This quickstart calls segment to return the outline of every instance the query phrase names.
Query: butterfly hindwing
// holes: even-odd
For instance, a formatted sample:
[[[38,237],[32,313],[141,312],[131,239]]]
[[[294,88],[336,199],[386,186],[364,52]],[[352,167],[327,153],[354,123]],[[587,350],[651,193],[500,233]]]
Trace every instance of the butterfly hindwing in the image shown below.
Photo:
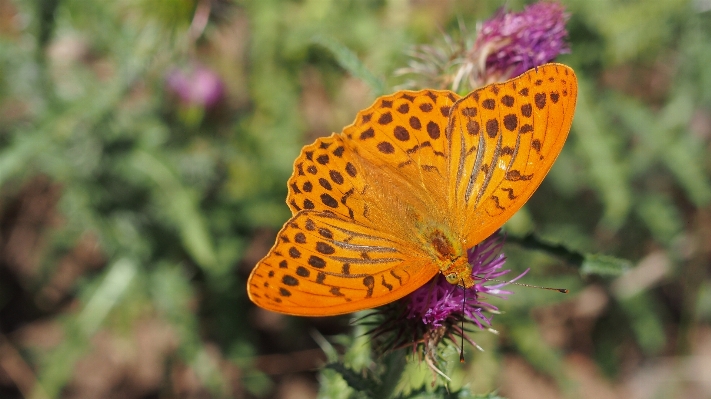
[[[410,189],[424,191],[429,194],[442,192],[442,185],[446,178],[447,166],[444,133],[452,106],[460,97],[449,91],[424,90],[419,92],[403,91],[378,98],[372,106],[358,113],[355,122],[345,128],[342,133],[319,139],[314,143],[305,147],[295,162],[294,173],[289,182],[289,197],[287,201],[293,213],[303,209],[318,210],[329,210],[352,219],[348,207],[339,207],[342,198],[351,199],[359,196],[367,185],[362,172],[385,174],[408,185]],[[332,191],[328,187],[339,188]]]
[[[397,300],[424,284],[439,271],[429,260],[414,256],[411,246],[378,230],[359,225],[334,213],[313,211],[301,211],[286,223],[278,235],[276,243],[267,256],[259,262],[249,279],[248,292],[251,300],[263,308],[287,314],[312,316],[341,314],[378,306]]]

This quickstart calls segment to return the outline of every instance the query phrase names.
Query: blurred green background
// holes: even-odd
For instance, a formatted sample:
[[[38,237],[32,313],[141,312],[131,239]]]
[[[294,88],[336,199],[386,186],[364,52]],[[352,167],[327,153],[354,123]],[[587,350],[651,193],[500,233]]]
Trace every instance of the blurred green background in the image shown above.
[[[392,92],[407,79],[394,73],[407,64],[411,45],[442,43],[443,32],[458,37],[462,25],[473,35],[477,22],[489,18],[504,1],[426,0],[113,0],[0,0],[0,398],[351,398],[368,396],[350,387],[335,370],[318,371],[328,361],[339,359],[361,375],[383,376],[381,359],[372,357],[361,327],[353,331],[349,317],[311,319],[282,316],[255,308],[246,298],[245,281],[252,267],[271,247],[275,234],[290,214],[285,204],[286,183],[301,146],[344,127],[382,91]],[[505,226],[512,239],[506,250],[512,270],[532,269],[523,282],[570,289],[568,296],[519,286],[508,301],[492,301],[506,313],[493,318],[498,336],[484,331],[473,336],[484,352],[466,345],[467,363],[444,364],[452,377],[451,394],[498,392],[507,398],[711,398],[711,275],[711,0],[573,0],[562,2],[571,16],[568,25],[572,53],[557,58],[575,69],[580,81],[578,105],[571,135],[551,173],[529,203]],[[607,255],[629,260],[634,267],[620,277],[581,268],[545,252],[516,244],[515,238],[530,234],[580,253]],[[443,397],[444,392],[407,394],[430,390],[431,373],[423,363],[410,359],[394,390],[403,397]],[[345,63],[338,49],[357,55],[356,69]],[[524,1],[505,1],[514,12],[523,9]]]

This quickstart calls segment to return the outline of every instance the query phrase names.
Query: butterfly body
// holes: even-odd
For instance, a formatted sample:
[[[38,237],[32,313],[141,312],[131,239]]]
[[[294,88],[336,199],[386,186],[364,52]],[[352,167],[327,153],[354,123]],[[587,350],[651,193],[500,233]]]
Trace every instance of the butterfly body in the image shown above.
[[[467,258],[467,250],[491,235],[530,198],[561,150],[571,124],[578,85],[573,70],[561,64],[547,64],[509,81],[484,87],[462,98],[449,91],[425,90],[417,92],[405,91],[378,98],[373,105],[358,114],[355,122],[340,133],[319,139],[304,148],[295,162],[286,202],[294,214],[278,234],[274,247],[252,272],[248,284],[249,297],[261,307],[288,314],[314,316],[334,315],[383,305],[407,295],[441,272],[450,283],[470,287],[475,284]]]
[[[471,275],[472,267],[469,265],[466,250],[462,244],[461,238],[446,231],[448,229],[435,227],[426,231],[424,235],[426,244],[422,247],[430,254],[433,263],[437,265],[439,270],[447,279],[450,283],[461,285],[468,288],[475,284],[475,280]]]

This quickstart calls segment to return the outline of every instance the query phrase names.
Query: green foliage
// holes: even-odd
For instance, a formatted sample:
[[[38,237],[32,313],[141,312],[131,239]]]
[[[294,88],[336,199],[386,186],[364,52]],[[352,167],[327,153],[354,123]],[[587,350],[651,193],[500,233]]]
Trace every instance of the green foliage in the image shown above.
[[[586,275],[611,276],[618,276],[629,270],[632,266],[630,261],[609,256],[594,254],[587,254],[581,266],[581,274]]]
[[[322,372],[322,378],[329,380],[337,379],[345,382],[348,386],[341,386],[337,391],[329,388],[322,389],[321,394],[328,398],[382,398],[405,399],[444,398],[451,399],[504,399],[494,392],[483,395],[475,395],[466,387],[455,390],[451,390],[446,386],[429,387],[424,384],[416,388],[400,389],[394,389],[399,381],[407,381],[413,378],[406,365],[406,359],[401,350],[381,357],[378,362],[378,377],[374,377],[371,373],[358,372],[340,363],[329,363]],[[334,382],[323,384],[322,387],[330,387]]]
[[[424,389],[419,389],[418,391],[406,396],[400,396],[396,399],[475,399],[505,399],[504,397],[499,395],[495,392],[484,394],[474,394],[468,389],[464,388],[457,391],[448,391],[445,387],[440,387],[432,392],[428,392]]]
[[[575,148],[580,159],[587,162],[591,180],[600,195],[605,209],[601,222],[607,227],[613,229],[619,229],[626,218],[631,206],[631,198],[630,188],[625,178],[625,171],[615,155],[615,147],[620,147],[615,137],[602,133],[611,129],[603,124],[607,121],[603,111],[598,109],[588,97],[592,91],[592,85],[582,77],[579,81],[579,94],[572,131],[576,135]]]
[[[384,83],[363,65],[354,53],[340,43],[326,37],[316,36],[313,41],[329,50],[336,58],[336,59],[341,66],[355,77],[367,83],[375,96],[379,96],[385,94]]]
[[[631,269],[631,263],[627,260],[599,254],[583,253],[576,251],[561,243],[554,243],[542,240],[531,233],[523,237],[511,236],[508,237],[508,243],[515,243],[525,248],[532,250],[540,250],[566,261],[572,266],[579,268],[582,275],[618,276]]]

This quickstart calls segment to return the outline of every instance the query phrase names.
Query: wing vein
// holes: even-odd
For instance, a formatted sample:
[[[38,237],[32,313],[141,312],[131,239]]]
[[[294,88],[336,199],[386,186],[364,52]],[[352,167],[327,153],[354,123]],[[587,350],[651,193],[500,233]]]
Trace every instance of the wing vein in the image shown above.
[[[463,130],[460,125],[460,153],[459,162],[455,187],[455,197],[459,196],[458,195],[459,187],[463,173],[466,155],[466,141]]]
[[[329,257],[329,259],[347,263],[362,264],[376,264],[396,262],[401,262],[404,260],[400,258],[385,258],[365,259],[361,258],[341,257],[337,257]]]
[[[391,247],[376,246],[364,245],[353,244],[341,241],[335,241],[335,239],[332,243],[341,248],[356,251],[381,252],[400,252],[396,249]]]
[[[479,138],[479,146],[478,146],[475,164],[470,175],[469,183],[465,195],[465,203],[469,203],[473,189],[476,178],[479,172],[486,148],[486,141],[483,135],[484,133],[480,131]]]
[[[491,180],[494,171],[497,166],[498,160],[500,156],[503,135],[503,131],[498,137],[497,143],[494,152],[492,161],[489,165],[489,168],[482,183],[482,186],[479,191],[475,202],[475,206],[477,206],[483,195],[486,191]]]

